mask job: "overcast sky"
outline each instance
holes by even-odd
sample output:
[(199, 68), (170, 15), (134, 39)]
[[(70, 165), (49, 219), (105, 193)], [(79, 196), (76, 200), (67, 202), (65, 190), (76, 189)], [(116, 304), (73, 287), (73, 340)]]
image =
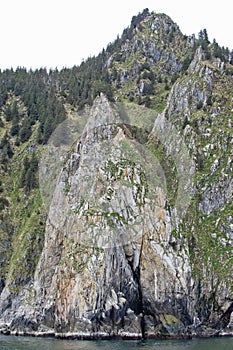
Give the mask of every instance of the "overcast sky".
[(232, 0), (195, 0), (191, 1), (183, 0), (65, 0), (0, 0), (0, 69), (15, 68), (19, 66), (33, 69), (42, 67), (55, 68), (69, 67), (80, 64), (83, 59), (97, 54), (111, 42), (130, 24), (132, 16), (136, 15), (146, 7), (157, 13), (166, 13), (178, 24), (182, 32), (187, 35), (196, 34), (202, 29), (206, 28), (211, 41), (215, 38), (220, 46), (228, 46), (230, 50), (233, 49), (232, 20)]

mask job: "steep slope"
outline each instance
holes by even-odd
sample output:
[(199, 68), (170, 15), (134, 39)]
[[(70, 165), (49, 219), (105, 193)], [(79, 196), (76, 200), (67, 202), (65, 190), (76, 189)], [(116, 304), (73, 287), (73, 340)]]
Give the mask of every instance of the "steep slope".
[[(34, 331), (51, 333), (55, 332), (57, 336), (64, 336), (67, 332), (72, 333), (72, 337), (89, 337), (93, 338), (115, 336), (127, 337), (158, 336), (189, 336), (194, 332), (211, 336), (228, 327), (232, 310), (230, 283), (232, 264), (226, 265), (224, 272), (216, 270), (213, 259), (219, 263), (228, 262), (222, 251), (204, 250), (201, 244), (206, 243), (206, 232), (197, 225), (203, 226), (203, 221), (193, 222), (191, 231), (188, 205), (192, 198), (187, 201), (183, 195), (184, 206), (169, 204), (168, 194), (159, 170), (159, 163), (152, 157), (158, 152), (159, 146), (151, 150), (151, 143), (159, 140), (175, 160), (179, 176), (179, 161), (183, 172), (188, 172), (185, 183), (179, 177), (179, 192), (194, 184), (190, 180), (193, 176), (193, 160), (190, 156), (189, 164), (184, 164), (185, 155), (180, 155), (183, 145), (179, 147), (176, 137), (175, 130), (169, 129), (169, 133), (173, 132), (175, 145), (169, 140), (169, 145), (158, 136), (161, 131), (166, 135), (164, 128), (171, 126), (163, 121), (174, 97), (174, 91), (179, 92), (178, 85), (172, 92), (167, 106), (163, 114), (158, 117), (149, 138), (147, 146), (140, 144), (132, 135), (129, 127), (121, 118), (116, 107), (111, 108), (106, 98), (102, 95), (94, 104), (89, 120), (81, 138), (75, 146), (61, 173), (53, 197), (47, 222), (44, 248), (36, 270), (33, 283), (24, 287), (15, 300), (11, 308), (5, 308), (3, 320), (11, 322), (11, 328), (28, 333)], [(231, 254), (232, 242), (224, 241), (224, 253)], [(7, 286), (2, 294), (3, 306), (9, 297), (9, 291)], [(222, 187), (230, 200), (228, 181)], [(208, 263), (202, 260), (202, 253), (208, 254)], [(200, 307), (203, 302), (209, 303), (208, 309)], [(177, 160), (171, 148), (176, 145)], [(200, 206), (203, 200), (199, 200), (196, 205)], [(223, 206), (229, 205), (227, 198)], [(198, 240), (194, 247), (193, 239)], [(217, 241), (218, 247), (223, 241)], [(189, 197), (195, 194), (190, 191)], [(214, 288), (213, 281), (217, 281)]]
[[(186, 38), (168, 16), (145, 11), (133, 19), (130, 27), (98, 57), (89, 59), (79, 67), (59, 72), (11, 72), (4, 72), (1, 82), (1, 167), (0, 268), (0, 327), (3, 332), (94, 338), (107, 337), (189, 337), (193, 335), (207, 336), (232, 334), (233, 291), (232, 228), (232, 67), (228, 59), (216, 57), (216, 46), (210, 45), (205, 38), (198, 42), (194, 37)], [(42, 146), (59, 121), (64, 120), (65, 113), (68, 119), (55, 131), (48, 145)], [(31, 81), (38, 82), (32, 97), (27, 96)], [(78, 113), (83, 104), (94, 101), (93, 106)], [(30, 136), (20, 131), (28, 127), (30, 121)], [(40, 180), (35, 176), (39, 168)]]
[[(162, 115), (158, 117), (156, 125), (160, 127), (160, 131), (164, 133), (162, 118), (176, 125), (177, 130), (184, 135), (185, 141), (193, 160), (195, 160), (195, 171), (193, 191), (189, 208), (182, 220), (181, 224), (172, 232), (179, 243), (185, 236), (189, 242), (189, 250), (194, 280), (195, 299), (198, 295), (195, 307), (197, 313), (196, 318), (200, 324), (197, 328), (197, 332), (205, 333), (206, 327), (211, 326), (219, 331), (229, 323), (232, 310), (232, 194), (232, 135), (231, 131), (232, 125), (232, 103), (231, 99), (232, 79), (227, 77), (224, 72), (224, 67), (218, 60), (212, 63), (205, 61), (203, 52), (200, 48), (189, 68), (189, 74), (175, 83), (168, 99), (168, 103)], [(179, 182), (180, 180), (179, 173), (177, 173)]]
[[(156, 174), (160, 168), (148, 150), (130, 136), (130, 132), (102, 94), (95, 102), (88, 122), (81, 139), (77, 144), (62, 171), (54, 193), (47, 220), (45, 242), (41, 258), (37, 267), (33, 284), (28, 285), (19, 293), (13, 318), (8, 307), (3, 314), (5, 320), (11, 320), (13, 328), (31, 331), (34, 328), (41, 332), (45, 329), (59, 333), (73, 332), (78, 336), (86, 335), (92, 337), (118, 335), (125, 337), (141, 337), (146, 334), (153, 335), (151, 328), (157, 326), (156, 334), (161, 332), (164, 318), (172, 319), (174, 334), (186, 333), (186, 327), (192, 318), (187, 306), (192, 287), (191, 270), (186, 244), (181, 248), (178, 256), (174, 253), (171, 241), (171, 228), (168, 210), (165, 209), (165, 195)], [(10, 296), (7, 286), (1, 296), (4, 301)], [(182, 304), (181, 321), (179, 317), (175, 302)], [(172, 304), (166, 306), (168, 299), (174, 294)], [(155, 309), (158, 315), (155, 320)]]

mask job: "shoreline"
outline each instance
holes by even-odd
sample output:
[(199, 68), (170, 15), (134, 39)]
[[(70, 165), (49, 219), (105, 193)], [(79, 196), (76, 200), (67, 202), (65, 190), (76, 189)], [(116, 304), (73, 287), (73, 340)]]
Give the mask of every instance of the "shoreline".
[(48, 338), (54, 338), (60, 340), (79, 340), (84, 341), (107, 340), (148, 340), (152, 339), (157, 340), (189, 340), (201, 338), (233, 338), (233, 331), (231, 332), (216, 331), (215, 333), (210, 335), (206, 334), (197, 334), (195, 333), (187, 335), (183, 334), (179, 335), (157, 334), (149, 334), (143, 338), (141, 333), (128, 333), (124, 332), (117, 334), (110, 334), (102, 332), (96, 333), (79, 333), (73, 332), (61, 333), (57, 333), (51, 330), (47, 332), (25, 331), (10, 330), (5, 328), (0, 328), (0, 335), (22, 337)]

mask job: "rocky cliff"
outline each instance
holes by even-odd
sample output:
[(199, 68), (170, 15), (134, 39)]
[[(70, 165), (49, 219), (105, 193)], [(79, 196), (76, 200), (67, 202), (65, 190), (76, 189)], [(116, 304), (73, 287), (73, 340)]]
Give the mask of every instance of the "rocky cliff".
[[(172, 82), (172, 87), (151, 95), (152, 106), (160, 101), (161, 105), (150, 109), (134, 101), (136, 95), (143, 99), (147, 88), (161, 87), (161, 82), (155, 83), (153, 75), (158, 71), (169, 78), (182, 71), (183, 59), (193, 45), (193, 38), (185, 39), (175, 24), (166, 15), (144, 15), (139, 25), (132, 25), (131, 40), (123, 38), (120, 50), (122, 61), (112, 52), (106, 62), (115, 92), (115, 104), (102, 93), (96, 98), (92, 107), (77, 117), (74, 111), (69, 112), (68, 119), (53, 135), (49, 144), (40, 150), (41, 159), (39, 167), (41, 196), (48, 209), (43, 237), (40, 232), (44, 218), (41, 198), (35, 204), (24, 229), (13, 235), (13, 243), (8, 251), (9, 238), (5, 239), (1, 254), (4, 267), (2, 274), (0, 308), (0, 327), (2, 331), (19, 334), (54, 335), (58, 337), (96, 338), (189, 337), (233, 334), (232, 227), (232, 98), (233, 78), (228, 72), (230, 64), (217, 59), (208, 60), (201, 46), (197, 49), (189, 67)], [(171, 52), (168, 42), (181, 47), (179, 54)], [(120, 97), (129, 96), (131, 102), (119, 102)], [(7, 236), (7, 230), (1, 225), (2, 232)], [(114, 78), (114, 70), (118, 71), (118, 78)], [(22, 270), (27, 265), (27, 272)]]

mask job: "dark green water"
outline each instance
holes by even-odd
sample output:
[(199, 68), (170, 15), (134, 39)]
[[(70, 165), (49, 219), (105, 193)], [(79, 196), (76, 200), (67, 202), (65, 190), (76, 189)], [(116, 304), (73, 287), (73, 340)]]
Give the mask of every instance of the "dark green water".
[(18, 337), (4, 336), (0, 335), (0, 350), (158, 350), (229, 350), (233, 350), (233, 338), (198, 339), (182, 341), (154, 341), (156, 340), (141, 341), (72, 341), (49, 339)]

